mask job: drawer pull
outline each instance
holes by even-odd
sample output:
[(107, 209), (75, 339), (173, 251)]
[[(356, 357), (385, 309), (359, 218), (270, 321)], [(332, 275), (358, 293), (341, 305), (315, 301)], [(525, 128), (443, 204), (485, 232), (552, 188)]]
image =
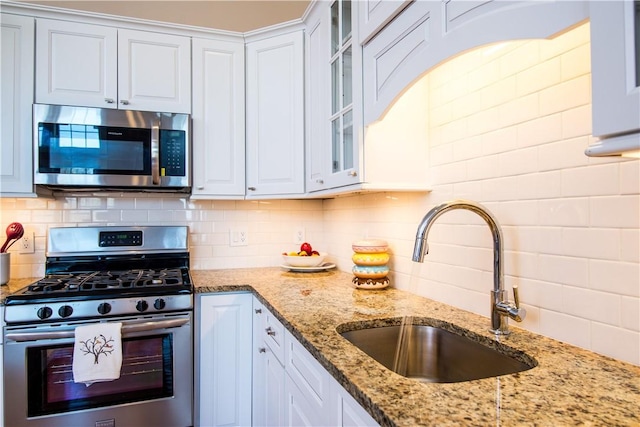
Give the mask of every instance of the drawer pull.
[(276, 334), (276, 333), (271, 327), (267, 327), (269, 328), (266, 328), (267, 335), (271, 336), (275, 336)]

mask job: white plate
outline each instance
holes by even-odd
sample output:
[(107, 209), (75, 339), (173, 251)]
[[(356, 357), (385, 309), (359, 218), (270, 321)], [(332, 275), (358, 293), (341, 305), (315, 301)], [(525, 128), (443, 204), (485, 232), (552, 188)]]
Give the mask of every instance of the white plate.
[(319, 266), (307, 267), (297, 267), (284, 264), (280, 266), (293, 272), (318, 272), (328, 270), (336, 267), (336, 265), (332, 263), (325, 263)]

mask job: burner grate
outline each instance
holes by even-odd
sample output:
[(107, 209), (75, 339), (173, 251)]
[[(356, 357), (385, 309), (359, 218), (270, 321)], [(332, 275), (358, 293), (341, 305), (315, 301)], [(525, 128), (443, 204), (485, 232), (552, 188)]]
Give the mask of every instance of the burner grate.
[(169, 286), (184, 286), (182, 270), (178, 269), (162, 269), (158, 270), (146, 269), (135, 269), (123, 271), (99, 271), (87, 273), (63, 274), (52, 274), (28, 286), (27, 291), (32, 294), (49, 293), (55, 292), (94, 291), (118, 289), (134, 289), (159, 288)]

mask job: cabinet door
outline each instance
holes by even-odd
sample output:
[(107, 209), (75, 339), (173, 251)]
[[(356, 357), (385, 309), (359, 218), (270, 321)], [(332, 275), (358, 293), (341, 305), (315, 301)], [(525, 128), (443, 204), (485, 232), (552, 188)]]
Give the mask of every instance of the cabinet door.
[(251, 313), (253, 295), (248, 294), (221, 294), (200, 296), (199, 306), (199, 352), (198, 401), (196, 417), (199, 426), (214, 426), (251, 425), (251, 408), (252, 320)]
[(247, 197), (302, 194), (304, 190), (304, 135), (303, 110), (304, 106), (303, 65), (303, 31), (298, 31), (248, 43), (246, 48), (247, 62), (247, 103), (246, 107), (247, 133)]
[(191, 113), (191, 56), (190, 41), (188, 37), (133, 30), (118, 30), (118, 100), (120, 109), (185, 113)]
[(38, 103), (109, 108), (117, 108), (117, 28), (44, 19), (38, 19), (36, 27), (36, 102)]
[(285, 402), (284, 398), (285, 376), (284, 367), (272, 347), (274, 343), (264, 341), (270, 336), (265, 333), (269, 323), (268, 318), (274, 316), (254, 297), (254, 342), (253, 387), (253, 426), (283, 426), (285, 422)]
[(245, 190), (245, 135), (244, 56), (244, 41), (233, 42), (199, 39), (193, 39), (193, 112), (192, 117), (193, 139), (193, 181), (192, 198), (220, 197), (225, 198), (244, 198)]
[(3, 14), (0, 19), (2, 60), (0, 64), (1, 101), (0, 158), (0, 195), (13, 197), (21, 195), (33, 195), (32, 140), (32, 115), (34, 64), (34, 18)]
[(307, 34), (306, 47), (306, 121), (307, 125), (306, 148), (306, 186), (308, 193), (360, 183), (362, 178), (360, 171), (361, 164), (362, 101), (361, 80), (362, 48), (353, 41), (357, 39), (357, 18), (358, 8), (350, 0), (338, 0), (334, 2), (317, 2), (305, 20)]
[(640, 2), (627, 0), (611, 2), (590, 2), (591, 28), (592, 94), (593, 136), (604, 138), (586, 151), (588, 155), (613, 154), (628, 150), (640, 150)]
[(306, 23), (305, 54), (305, 104), (306, 136), (305, 140), (306, 172), (306, 189), (310, 192), (325, 188), (324, 181), (328, 167), (328, 163), (331, 155), (329, 142), (329, 113), (330, 91), (328, 65), (330, 61), (329, 28), (329, 8), (316, 6), (307, 18)]
[(369, 426), (373, 427), (379, 425), (363, 407), (358, 404), (355, 400), (338, 382), (334, 380), (332, 387), (332, 393), (336, 401), (335, 414), (337, 415), (337, 419), (332, 425), (347, 427), (362, 427)]

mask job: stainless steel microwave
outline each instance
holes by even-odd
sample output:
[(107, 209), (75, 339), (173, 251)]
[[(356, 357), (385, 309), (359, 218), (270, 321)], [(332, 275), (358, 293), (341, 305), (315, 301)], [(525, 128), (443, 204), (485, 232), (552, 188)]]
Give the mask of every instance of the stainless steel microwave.
[(33, 124), (34, 140), (34, 184), (46, 186), (54, 190), (113, 189), (133, 191), (164, 191), (189, 192), (191, 185), (190, 162), (190, 116), (186, 114), (164, 113), (53, 105), (34, 104)]

